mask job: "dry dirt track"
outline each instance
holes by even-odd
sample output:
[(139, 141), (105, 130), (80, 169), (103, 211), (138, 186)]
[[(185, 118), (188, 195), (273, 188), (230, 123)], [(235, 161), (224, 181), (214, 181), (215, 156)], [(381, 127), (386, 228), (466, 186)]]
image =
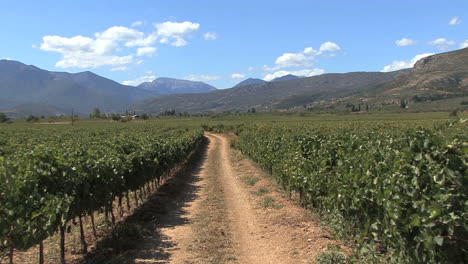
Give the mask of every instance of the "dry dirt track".
[[(252, 162), (245, 158), (238, 152), (230, 148), (230, 136), (214, 134), (207, 134), (207, 149), (192, 166), (169, 185), (166, 191), (163, 187), (158, 199), (152, 203), (170, 203), (155, 220), (154, 235), (144, 241), (139, 249), (127, 253), (116, 261), (123, 263), (271, 263), (314, 263), (316, 256), (325, 250), (329, 244), (341, 246), (340, 242), (334, 240), (324, 231), (310, 213), (285, 197), (269, 179)], [(167, 200), (160, 200), (161, 196)]]

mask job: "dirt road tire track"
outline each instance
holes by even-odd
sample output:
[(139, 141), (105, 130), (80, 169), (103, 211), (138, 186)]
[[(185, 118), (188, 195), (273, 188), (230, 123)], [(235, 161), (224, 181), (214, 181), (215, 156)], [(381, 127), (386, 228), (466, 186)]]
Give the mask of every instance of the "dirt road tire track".
[[(203, 145), (197, 156), (188, 162), (187, 166), (166, 183), (142, 208), (143, 214), (150, 215), (152, 235), (141, 242), (138, 248), (122, 254), (109, 263), (175, 263), (179, 264), (218, 263), (264, 264), (275, 263), (315, 263), (316, 256), (327, 249), (329, 244), (340, 247), (344, 244), (335, 240), (322, 228), (318, 220), (308, 211), (287, 198), (269, 178), (251, 161), (238, 152), (230, 148), (230, 136), (207, 133)], [(275, 206), (261, 206), (267, 197)], [(259, 190), (267, 190), (267, 196), (254, 195)], [(245, 178), (256, 180), (253, 184), (246, 184)]]

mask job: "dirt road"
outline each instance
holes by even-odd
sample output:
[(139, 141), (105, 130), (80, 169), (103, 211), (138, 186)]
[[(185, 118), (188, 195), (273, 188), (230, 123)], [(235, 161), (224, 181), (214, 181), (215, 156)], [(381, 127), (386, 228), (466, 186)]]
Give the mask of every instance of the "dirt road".
[(145, 238), (136, 249), (125, 252), (115, 259), (115, 263), (273, 263), (315, 263), (316, 256), (332, 245), (336, 248), (343, 246), (321, 228), (319, 223), (311, 213), (287, 198), (269, 178), (249, 160), (230, 148), (230, 136), (207, 133), (205, 150), (172, 180), (165, 184), (155, 196), (148, 200), (145, 214), (152, 215), (151, 235)]

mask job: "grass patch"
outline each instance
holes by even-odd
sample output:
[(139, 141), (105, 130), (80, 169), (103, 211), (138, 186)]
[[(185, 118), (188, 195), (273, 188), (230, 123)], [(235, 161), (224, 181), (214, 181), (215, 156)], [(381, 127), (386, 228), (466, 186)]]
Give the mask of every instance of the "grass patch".
[(283, 205), (275, 203), (276, 202), (274, 198), (269, 196), (267, 196), (260, 202), (261, 207), (266, 208), (280, 209), (281, 208), (285, 206)]
[(345, 264), (349, 263), (349, 258), (345, 255), (341, 253), (334, 251), (328, 251), (321, 254), (316, 258), (317, 264)]
[(262, 196), (270, 192), (271, 191), (267, 188), (263, 187), (255, 191), (252, 191), (252, 194), (259, 196)]
[(243, 181), (250, 186), (254, 186), (259, 180), (260, 182), (260, 178), (254, 177), (253, 177), (246, 176), (242, 178)]

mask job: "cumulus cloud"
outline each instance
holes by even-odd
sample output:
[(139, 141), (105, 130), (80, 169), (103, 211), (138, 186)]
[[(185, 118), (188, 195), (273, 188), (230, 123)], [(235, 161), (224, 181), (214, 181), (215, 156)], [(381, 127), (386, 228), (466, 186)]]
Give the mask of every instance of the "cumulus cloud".
[(340, 50), (341, 49), (339, 45), (335, 43), (331, 42), (326, 42), (322, 44), (319, 49), (320, 52), (329, 51), (331, 52)]
[(155, 25), (157, 29), (157, 33), (160, 38), (160, 42), (165, 44), (169, 43), (174, 46), (183, 46), (187, 45), (187, 41), (184, 39), (192, 33), (198, 31), (200, 27), (200, 23), (194, 23), (189, 21), (181, 22), (175, 22), (167, 21), (169, 22), (160, 23)]
[(137, 78), (133, 80), (127, 80), (122, 82), (122, 84), (127, 85), (136, 86), (144, 82), (151, 82), (156, 79), (156, 76), (152, 75), (148, 75), (144, 76)]
[(157, 48), (155, 47), (141, 47), (137, 49), (137, 56), (145, 56), (152, 57), (155, 52), (156, 52)]
[(130, 40), (125, 43), (125, 46), (130, 47), (144, 47), (153, 45), (157, 41), (158, 37), (156, 32), (152, 32), (145, 37), (136, 39)]
[[(79, 35), (70, 38), (66, 37), (49, 35), (43, 37), (42, 42), (39, 48), (42, 50), (56, 52), (61, 54), (61, 59), (56, 63), (55, 67), (66, 68), (95, 68), (105, 66), (110, 66), (117, 70), (128, 64), (141, 64), (142, 60), (134, 60), (134, 56), (152, 56), (156, 50), (153, 46), (158, 40), (162, 43), (167, 43), (176, 46), (183, 46), (187, 45), (186, 37), (199, 29), (200, 24), (187, 21), (179, 23), (177, 22), (167, 22), (156, 24), (154, 32), (145, 33), (132, 28), (120, 26), (114, 26), (107, 29), (102, 32), (95, 33), (93, 38)], [(136, 54), (129, 51), (122, 46), (129, 48), (137, 48)], [(132, 24), (132, 26), (140, 26), (143, 22), (137, 21)], [(118, 56), (114, 53), (119, 52)], [(119, 55), (126, 52), (127, 54)]]
[(264, 65), (263, 68), (266, 71), (276, 71), (283, 68), (298, 67), (308, 67), (312, 66), (314, 58), (319, 55), (324, 55), (326, 52), (330, 56), (334, 55), (331, 52), (337, 51), (341, 49), (339, 45), (333, 42), (325, 42), (320, 46), (319, 50), (316, 50), (312, 47), (306, 47), (302, 52), (294, 53), (284, 53), (275, 60), (275, 66)]
[(232, 79), (241, 79), (245, 78), (245, 75), (240, 73), (233, 73), (231, 76)]
[(112, 54), (118, 46), (114, 41), (107, 39), (96, 39), (80, 36), (76, 36), (71, 38), (67, 38), (58, 36), (45, 36), (41, 45), (39, 48), (45, 51), (52, 51), (60, 53), (63, 57), (56, 63), (56, 67), (65, 68), (94, 68), (104, 66), (113, 66), (113, 67), (126, 65), (134, 62), (132, 55), (121, 56), (113, 55)]
[[(44, 36), (40, 46), (40, 50), (57, 52), (62, 55), (61, 59), (55, 64), (56, 67), (65, 68), (95, 68), (105, 66), (111, 66), (115, 69), (121, 69), (125, 65), (139, 62), (130, 54), (120, 56), (113, 54), (118, 51), (121, 43), (128, 47), (141, 46), (149, 46), (157, 40), (151, 37), (154, 35), (145, 36), (145, 33), (130, 28), (119, 26), (115, 26), (107, 29), (105, 31), (94, 34), (94, 38), (87, 37), (78, 35), (70, 38), (58, 36)], [(147, 49), (142, 51), (137, 51), (137, 56), (142, 56), (142, 52), (146, 52), (147, 56), (151, 50)]]
[(468, 46), (468, 39), (466, 40), (462, 43), (460, 44), (460, 48), (467, 48)]
[(461, 23), (461, 21), (458, 16), (453, 17), (449, 22), (449, 25), (457, 25)]
[(131, 26), (133, 27), (137, 27), (143, 25), (143, 21), (136, 21), (132, 23)]
[(396, 45), (402, 47), (408, 46), (412, 46), (416, 44), (416, 41), (411, 39), (405, 38), (401, 38), (403, 39), (397, 40), (395, 41)]
[(219, 37), (218, 36), (215, 32), (208, 32), (203, 35), (203, 36), (205, 40), (215, 40)]
[(398, 61), (394, 61), (389, 65), (386, 66), (380, 71), (385, 72), (389, 72), (407, 68), (409, 68), (413, 67), (416, 62), (421, 59), (429, 56), (434, 55), (434, 53), (423, 53), (425, 54), (421, 54), (417, 55), (411, 59), (409, 60)]
[(121, 26), (115, 26), (108, 29), (103, 32), (95, 34), (96, 38), (101, 39), (103, 39), (115, 41), (133, 41), (131, 40), (141, 39), (144, 35), (145, 34), (141, 32), (134, 29), (129, 28)]
[(318, 55), (321, 53), (318, 51), (313, 49), (313, 47), (306, 47), (303, 52), (304, 54), (311, 55)]
[(429, 45), (433, 45), (437, 47), (440, 50), (446, 50), (450, 48), (450, 46), (455, 45), (456, 43), (455, 41), (444, 39), (446, 38), (439, 38), (428, 42)]
[(314, 68), (316, 69), (306, 69), (294, 71), (286, 71), (284, 70), (275, 72), (271, 74), (267, 74), (263, 79), (266, 81), (270, 81), (276, 78), (277, 78), (290, 74), (298, 76), (310, 77), (313, 76), (322, 74), (326, 73), (324, 69)]
[(311, 58), (302, 53), (284, 53), (284, 54), (277, 58), (275, 62), (278, 66), (283, 67), (295, 67), (310, 66), (311, 64)]
[(183, 78), (190, 81), (211, 81), (220, 79), (220, 77), (219, 76), (207, 75), (201, 75), (191, 74)]

